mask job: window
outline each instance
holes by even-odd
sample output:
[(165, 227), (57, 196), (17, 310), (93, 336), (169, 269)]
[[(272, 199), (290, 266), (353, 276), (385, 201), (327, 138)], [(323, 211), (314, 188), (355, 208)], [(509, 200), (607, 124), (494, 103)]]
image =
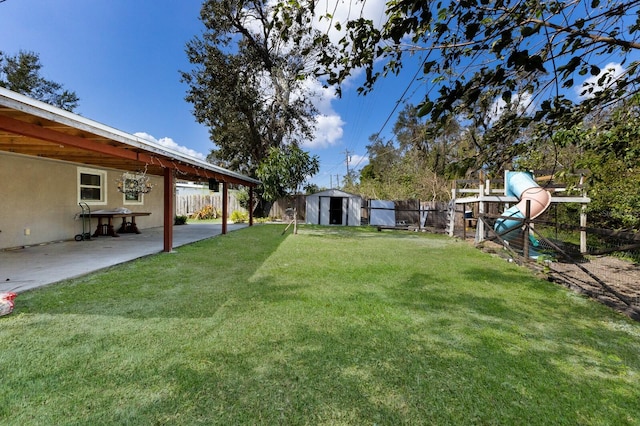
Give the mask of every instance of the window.
[(107, 203), (106, 190), (106, 172), (92, 169), (78, 168), (78, 201), (96, 205)]
[[(144, 194), (142, 193), (123, 193), (123, 204), (126, 205), (139, 205), (144, 204), (144, 199), (143, 201)], [(129, 179), (126, 179), (124, 183), (126, 188), (129, 184)]]

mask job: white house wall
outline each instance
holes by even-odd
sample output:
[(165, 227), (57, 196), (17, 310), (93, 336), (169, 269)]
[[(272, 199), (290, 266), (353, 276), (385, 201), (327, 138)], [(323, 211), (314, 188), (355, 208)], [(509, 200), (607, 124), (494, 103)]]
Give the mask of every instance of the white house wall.
[[(121, 175), (122, 171), (100, 169), (67, 162), (45, 159), (2, 152), (0, 156), (0, 249), (12, 248), (70, 239), (82, 231), (82, 222), (74, 217), (81, 211), (78, 202), (78, 167), (89, 169), (106, 171), (106, 204), (91, 206), (92, 210), (125, 207), (133, 211), (152, 212), (151, 216), (138, 218), (137, 224), (140, 229), (163, 226), (163, 177), (151, 176), (151, 182), (156, 185), (151, 192), (143, 196), (143, 204), (130, 205), (124, 203), (123, 195), (116, 190), (115, 179)], [(97, 219), (92, 219), (91, 230), (92, 234), (97, 224)], [(114, 222), (115, 227), (121, 225)]]

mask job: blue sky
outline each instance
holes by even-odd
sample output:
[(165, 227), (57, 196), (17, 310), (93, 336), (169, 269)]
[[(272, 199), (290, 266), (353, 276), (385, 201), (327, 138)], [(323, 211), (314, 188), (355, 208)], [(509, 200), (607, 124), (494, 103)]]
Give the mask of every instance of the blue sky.
[[(41, 72), (44, 77), (62, 84), (65, 88), (76, 92), (81, 100), (76, 112), (85, 117), (129, 133), (144, 133), (154, 140), (176, 149), (180, 146), (205, 156), (213, 146), (206, 127), (196, 123), (191, 112), (192, 106), (184, 100), (188, 87), (180, 81), (179, 71), (191, 70), (184, 51), (185, 44), (204, 29), (198, 18), (202, 0), (8, 0), (0, 3), (0, 50), (12, 56), (23, 50), (38, 53), (43, 67)], [(318, 140), (309, 142), (305, 149), (320, 157), (321, 171), (312, 181), (318, 185), (328, 187), (346, 173), (346, 151), (351, 155), (351, 168), (364, 166), (369, 136), (380, 131), (412, 76), (384, 80), (374, 92), (366, 96), (356, 95), (355, 85), (346, 85), (342, 99), (336, 99), (327, 92), (319, 104), (325, 119)], [(384, 0), (367, 2), (374, 8), (381, 10)], [(419, 88), (411, 90), (417, 103), (423, 93)], [(389, 132), (395, 121), (393, 117), (384, 128)]]
[[(180, 81), (180, 71), (191, 71), (184, 49), (187, 42), (202, 33), (203, 27), (199, 19), (201, 0), (7, 0), (0, 3), (0, 50), (11, 56), (22, 50), (38, 53), (42, 64), (42, 75), (76, 92), (81, 100), (76, 112), (85, 117), (129, 133), (141, 135), (172, 148), (203, 157), (213, 148), (207, 128), (197, 123), (191, 112), (192, 106), (184, 100), (188, 87)], [(356, 95), (357, 78), (343, 86), (343, 98), (337, 99), (331, 90), (319, 91), (316, 104), (322, 115), (315, 139), (306, 143), (303, 148), (320, 157), (321, 170), (311, 181), (323, 187), (337, 186), (336, 181), (343, 178), (347, 170), (346, 157), (350, 156), (350, 168), (358, 170), (366, 164), (366, 146), (371, 135), (382, 131), (383, 137), (388, 138), (402, 104), (393, 112), (397, 102), (406, 90), (411, 103), (418, 104), (427, 90), (421, 81), (410, 83), (421, 58), (404, 56), (405, 70), (399, 77), (381, 79), (372, 93), (365, 96)], [(361, 12), (372, 19), (382, 19), (386, 0), (369, 0), (352, 10), (351, 1), (319, 0), (320, 8), (325, 7), (337, 20), (344, 21), (352, 14)], [(620, 72), (619, 57), (603, 57), (603, 65), (608, 62)]]

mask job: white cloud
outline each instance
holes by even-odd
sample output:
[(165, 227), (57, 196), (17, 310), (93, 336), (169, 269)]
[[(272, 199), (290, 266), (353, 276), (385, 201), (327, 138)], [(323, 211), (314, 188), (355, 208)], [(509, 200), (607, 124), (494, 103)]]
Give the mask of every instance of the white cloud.
[[(319, 0), (316, 4), (315, 12), (316, 20), (313, 24), (315, 28), (328, 34), (330, 39), (336, 44), (345, 34), (346, 23), (350, 20), (361, 18), (370, 19), (380, 28), (386, 19), (386, 0), (357, 0), (353, 1), (335, 0)], [(308, 149), (318, 149), (327, 148), (339, 144), (343, 136), (345, 123), (341, 116), (334, 110), (332, 104), (337, 98), (335, 87), (325, 87), (316, 79), (306, 78), (304, 85), (304, 90), (312, 94), (312, 102), (318, 111), (315, 124), (316, 127), (313, 140), (304, 142), (302, 146)], [(352, 86), (352, 81), (360, 79), (361, 70), (354, 70), (352, 76), (344, 83), (345, 87)], [(335, 27), (335, 23), (340, 23), (342, 28), (339, 32)], [(332, 15), (331, 20), (319, 16)]]
[(367, 156), (362, 156), (355, 154), (350, 156), (350, 160), (349, 165), (350, 169), (360, 169), (369, 163), (369, 157)]
[[(386, 0), (357, 0), (353, 1), (337, 0), (319, 0), (316, 4), (316, 17), (332, 14), (331, 22), (325, 18), (315, 20), (314, 27), (323, 32), (327, 32), (331, 40), (336, 43), (345, 35), (345, 25), (347, 21), (359, 18), (371, 19), (377, 27), (381, 27), (385, 20)], [(311, 94), (311, 101), (318, 111), (318, 114), (315, 118), (315, 130), (313, 140), (303, 142), (302, 147), (309, 149), (318, 149), (330, 147), (339, 144), (344, 133), (343, 128), (346, 124), (341, 117), (332, 107), (332, 102), (337, 98), (334, 87), (325, 88), (317, 79), (307, 78), (304, 83), (304, 90)], [(257, 34), (261, 33), (259, 19), (248, 19), (245, 23), (249, 30)], [(271, 94), (272, 90), (265, 76), (263, 91), (267, 96)], [(343, 26), (339, 32), (334, 26), (338, 22)], [(273, 0), (268, 5), (272, 8), (277, 1)], [(296, 97), (297, 93), (291, 93), (292, 98)], [(354, 71), (355, 76), (360, 71)]]
[[(625, 71), (621, 64), (612, 62), (607, 64), (600, 72), (598, 75), (587, 78), (582, 85), (575, 88), (577, 95), (581, 98), (589, 98), (593, 96), (593, 92), (598, 92), (606, 88), (615, 86), (619, 78), (623, 75)], [(585, 92), (592, 87), (593, 91), (592, 93)], [(598, 83), (601, 78), (603, 79), (601, 84)]]
[(337, 97), (333, 89), (323, 87), (317, 80), (307, 78), (304, 83), (304, 90), (311, 94), (311, 101), (319, 113), (315, 118), (315, 131), (313, 140), (303, 142), (302, 147), (309, 149), (313, 149), (324, 148), (338, 144), (340, 142), (344, 132), (343, 128), (345, 124), (339, 114), (335, 112), (332, 106), (332, 101)]
[(315, 117), (316, 125), (314, 139), (306, 142), (302, 144), (302, 147), (309, 149), (325, 148), (337, 144), (341, 139), (343, 135), (343, 128), (344, 122), (340, 116), (336, 114), (328, 116), (320, 114)]
[[(384, 12), (386, 8), (385, 4), (385, 0), (352, 1), (336, 0), (321, 0), (316, 3), (315, 14), (318, 20), (313, 24), (317, 29), (328, 34), (331, 40), (336, 44), (345, 35), (345, 25), (347, 21), (362, 18), (372, 20), (375, 26), (380, 28), (386, 18)], [(340, 23), (342, 27), (339, 32), (335, 27), (335, 23)], [(321, 16), (332, 15), (332, 20), (325, 18), (319, 19)]]
[[(338, 46), (339, 42), (346, 34), (346, 23), (351, 20), (362, 18), (372, 21), (376, 28), (381, 29), (387, 19), (385, 12), (386, 8), (386, 0), (358, 0), (354, 1), (336, 0), (320, 0), (316, 3), (315, 14), (316, 20), (313, 24), (316, 29), (323, 33), (326, 33), (333, 44)], [(352, 70), (343, 83), (343, 87), (359, 86), (364, 72), (363, 68), (358, 68)], [(340, 23), (340, 30), (336, 29), (336, 23)], [(325, 15), (331, 15), (331, 19), (326, 18)], [(375, 61), (383, 60), (379, 58)]]
[[(519, 114), (530, 113), (534, 112), (534, 103), (532, 99), (532, 95), (528, 93), (523, 93), (512, 97), (511, 103), (516, 105), (517, 111)], [(500, 97), (494, 101), (489, 112), (491, 118), (491, 122), (494, 123), (502, 116), (506, 109), (506, 102)]]
[(205, 155), (194, 150), (178, 144), (172, 139), (168, 137), (157, 139), (155, 137), (144, 132), (135, 132), (134, 135), (145, 140), (156, 144), (177, 152), (188, 155), (195, 158), (206, 161), (206, 155)]

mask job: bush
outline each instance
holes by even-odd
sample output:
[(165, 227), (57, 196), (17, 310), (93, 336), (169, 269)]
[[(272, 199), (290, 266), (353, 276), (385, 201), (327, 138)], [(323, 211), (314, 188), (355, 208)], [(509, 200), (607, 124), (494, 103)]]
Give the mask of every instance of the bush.
[(186, 224), (188, 218), (184, 215), (176, 215), (174, 219), (174, 225), (182, 225)]
[(230, 217), (231, 221), (234, 223), (243, 223), (247, 221), (248, 219), (248, 213), (243, 212), (236, 210), (237, 211), (233, 211)]
[(207, 205), (195, 213), (193, 218), (198, 220), (215, 219), (219, 216), (219, 214), (215, 207), (211, 205)]

